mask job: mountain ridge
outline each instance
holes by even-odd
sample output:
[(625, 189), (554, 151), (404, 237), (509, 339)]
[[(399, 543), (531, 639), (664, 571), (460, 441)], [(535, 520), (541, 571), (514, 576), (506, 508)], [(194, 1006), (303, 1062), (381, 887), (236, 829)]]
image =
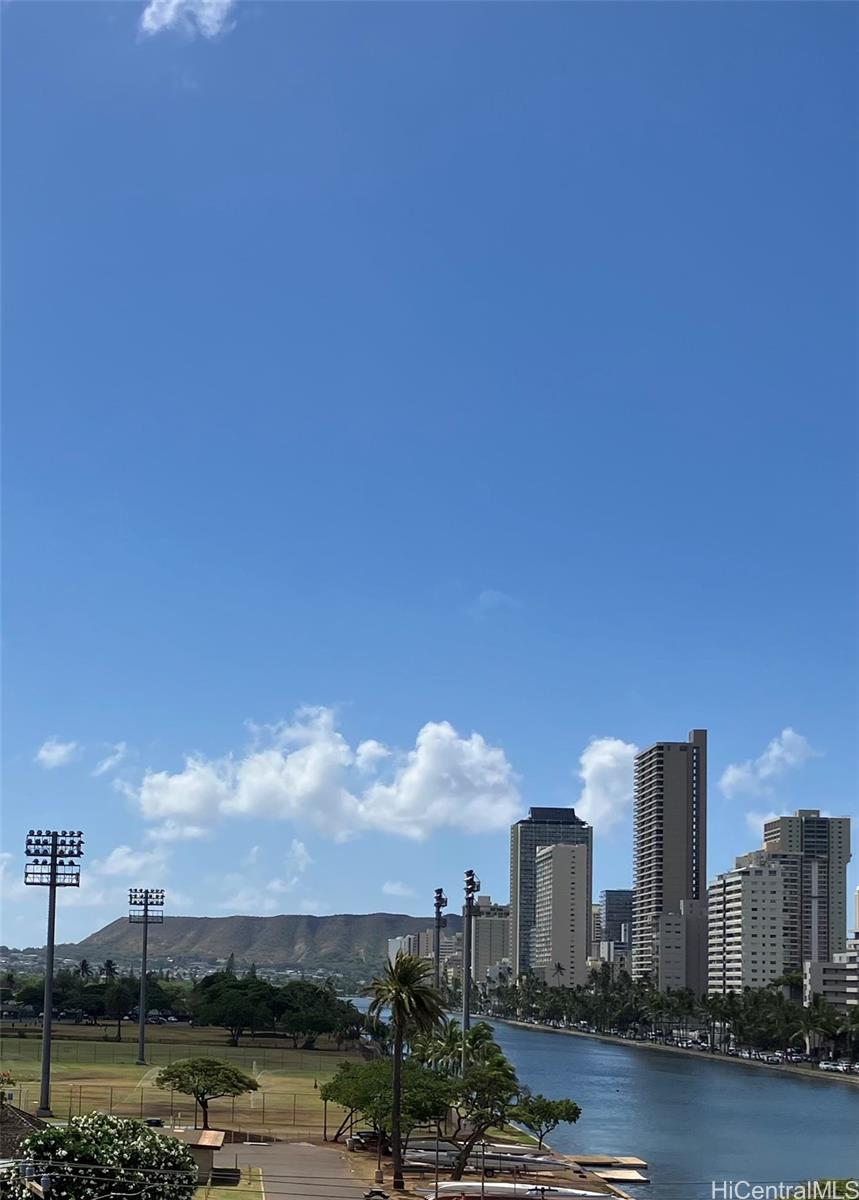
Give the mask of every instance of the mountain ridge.
[[(165, 916), (163, 924), (149, 926), (149, 959), (171, 959), (177, 966), (187, 961), (216, 962), (234, 955), (237, 964), (309, 969), (376, 965), (386, 958), (388, 938), (423, 931), (432, 926), (434, 918), (381, 912), (316, 916), (305, 914), (283, 914), (268, 916), (235, 915), (212, 917)], [(57, 945), (57, 956), (73, 959), (113, 958), (135, 960), (140, 954), (140, 928), (121, 917), (77, 942)], [(461, 929), (461, 917), (453, 915), (447, 918), (449, 933)]]

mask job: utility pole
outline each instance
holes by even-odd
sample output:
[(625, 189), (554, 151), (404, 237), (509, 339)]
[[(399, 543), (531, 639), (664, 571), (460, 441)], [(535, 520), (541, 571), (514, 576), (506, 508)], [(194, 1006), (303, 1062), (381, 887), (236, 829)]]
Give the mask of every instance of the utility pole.
[(145, 1065), (145, 1031), (147, 1002), (146, 998), (147, 988), (148, 925), (163, 923), (164, 889), (134, 888), (129, 890), (129, 923), (142, 924), (142, 947), (139, 998), (138, 1065)]
[(442, 888), (436, 888), (434, 895), (435, 927), (434, 942), (434, 984), (436, 991), (440, 990), (441, 976), (440, 939), (441, 931), (447, 924), (446, 920), (442, 914), (443, 910), (448, 904), (448, 900), (444, 893)]
[(83, 855), (82, 831), (31, 830), (26, 836), (25, 855), (30, 861), (25, 864), (25, 885), (49, 887), (43, 1014), (40, 1101), (36, 1116), (51, 1117), (50, 1096), (53, 990), (56, 908), (56, 890), (60, 887), (78, 887), (80, 874), (78, 859)]
[(465, 883), (465, 898), (463, 932), (462, 994), (463, 998), (462, 1039), (462, 1073), (464, 1076), (467, 1066), (467, 1034), (470, 1027), (472, 926), (474, 897), (480, 890), (480, 882), (473, 870), (467, 870), (464, 875)]

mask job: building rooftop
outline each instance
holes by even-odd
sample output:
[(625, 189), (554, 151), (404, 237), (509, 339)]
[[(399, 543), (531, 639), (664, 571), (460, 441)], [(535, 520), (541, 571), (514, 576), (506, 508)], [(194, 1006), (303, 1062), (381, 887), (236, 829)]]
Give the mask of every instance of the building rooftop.
[(582, 825), (588, 824), (584, 820), (578, 817), (572, 807), (529, 807), (529, 817), (520, 820), (517, 824), (524, 824), (530, 822), (545, 822)]

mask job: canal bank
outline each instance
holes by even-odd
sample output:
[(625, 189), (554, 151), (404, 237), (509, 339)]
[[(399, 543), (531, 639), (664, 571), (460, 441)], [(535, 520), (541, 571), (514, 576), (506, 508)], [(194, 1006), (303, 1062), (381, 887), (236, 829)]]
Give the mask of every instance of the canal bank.
[(688, 1056), (700, 1062), (711, 1062), (730, 1066), (734, 1065), (755, 1067), (782, 1074), (816, 1081), (835, 1082), (859, 1088), (859, 1075), (824, 1071), (808, 1064), (773, 1064), (758, 1060), (725, 1055), (646, 1041), (634, 1041), (603, 1033), (598, 1033), (568, 1028), (561, 1028), (515, 1020), (508, 1018), (491, 1017), (480, 1015), (480, 1019), (495, 1024), (502, 1024), (530, 1031), (537, 1030), (543, 1033), (589, 1039), (621, 1046), (628, 1049), (642, 1050)]

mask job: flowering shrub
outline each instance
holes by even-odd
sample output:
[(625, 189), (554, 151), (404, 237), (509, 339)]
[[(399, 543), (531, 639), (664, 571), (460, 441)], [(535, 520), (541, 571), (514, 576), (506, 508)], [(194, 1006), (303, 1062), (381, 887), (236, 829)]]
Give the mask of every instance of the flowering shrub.
[[(98, 1113), (71, 1118), (69, 1125), (49, 1127), (32, 1134), (21, 1144), (22, 1160), (33, 1165), (35, 1183), (45, 1174), (51, 1175), (51, 1200), (98, 1200), (102, 1197), (117, 1196), (139, 1197), (143, 1200), (190, 1200), (197, 1185), (197, 1170), (192, 1154), (184, 1144), (137, 1121)], [(33, 1200), (17, 1172), (4, 1176), (2, 1192), (5, 1196)]]

